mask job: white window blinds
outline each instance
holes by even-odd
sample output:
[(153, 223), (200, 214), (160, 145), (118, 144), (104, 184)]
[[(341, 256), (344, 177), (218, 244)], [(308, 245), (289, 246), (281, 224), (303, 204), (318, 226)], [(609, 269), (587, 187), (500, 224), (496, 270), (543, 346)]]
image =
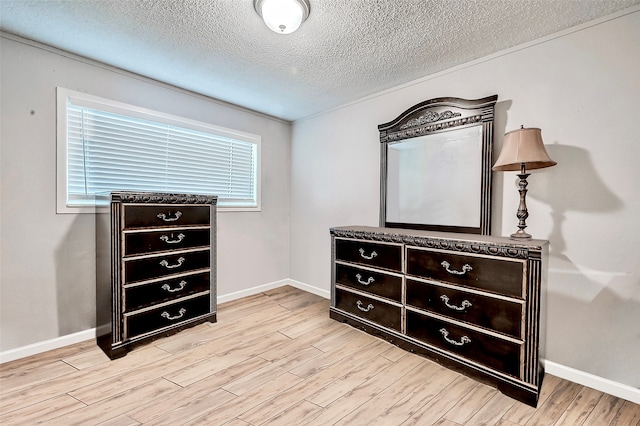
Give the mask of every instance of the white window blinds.
[(123, 111), (121, 106), (105, 105), (104, 109), (95, 107), (95, 102), (84, 102), (68, 96), (66, 100), (67, 206), (92, 205), (94, 193), (118, 190), (150, 191), (218, 195), (220, 206), (258, 208), (258, 158), (259, 138), (251, 135), (237, 133), (231, 136), (242, 135), (243, 139), (230, 137), (228, 129), (219, 129), (202, 124), (195, 126), (193, 121), (185, 120), (186, 126), (180, 126), (179, 118), (140, 112), (140, 110)]

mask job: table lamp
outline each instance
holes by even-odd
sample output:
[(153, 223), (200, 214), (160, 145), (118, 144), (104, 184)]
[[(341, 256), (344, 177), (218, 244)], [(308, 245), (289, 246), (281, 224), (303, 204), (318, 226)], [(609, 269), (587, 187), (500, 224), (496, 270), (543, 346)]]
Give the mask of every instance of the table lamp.
[(529, 215), (527, 210), (526, 201), (528, 170), (550, 167), (558, 164), (550, 158), (544, 146), (541, 134), (541, 129), (537, 128), (524, 128), (522, 125), (521, 128), (505, 134), (502, 148), (497, 160), (492, 169), (495, 171), (521, 171), (517, 176), (520, 178), (518, 185), (520, 197), (519, 207), (516, 215), (519, 220), (518, 226), (519, 230), (510, 236), (513, 240), (527, 240), (532, 238), (531, 235), (525, 232), (526, 224), (526, 220)]

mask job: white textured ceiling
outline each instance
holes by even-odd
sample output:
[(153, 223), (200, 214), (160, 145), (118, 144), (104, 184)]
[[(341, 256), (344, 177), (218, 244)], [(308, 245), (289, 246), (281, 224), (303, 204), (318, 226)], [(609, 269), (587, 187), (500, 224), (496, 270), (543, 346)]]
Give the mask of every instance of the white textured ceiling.
[(577, 25), (640, 4), (640, 0), (311, 0), (311, 14), (296, 33), (281, 36), (268, 30), (254, 10), (252, 0), (0, 0), (0, 29), (11, 33), (189, 90), (287, 120), (297, 120), (431, 74)]

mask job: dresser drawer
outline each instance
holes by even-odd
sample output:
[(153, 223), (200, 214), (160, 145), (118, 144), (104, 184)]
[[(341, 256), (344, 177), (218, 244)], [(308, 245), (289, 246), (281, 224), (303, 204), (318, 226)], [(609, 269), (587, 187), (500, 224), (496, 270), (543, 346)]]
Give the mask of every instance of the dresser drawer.
[(521, 374), (522, 344), (517, 343), (499, 338), (415, 312), (407, 309), (406, 316), (406, 331), (407, 335), (434, 346), (504, 373), (520, 378)]
[(336, 288), (335, 293), (335, 307), (346, 312), (348, 312), (386, 327), (399, 331), (401, 330), (401, 307), (389, 304), (354, 293)]
[(125, 284), (177, 274), (210, 267), (210, 250), (203, 250), (188, 252), (182, 252), (174, 254), (167, 253), (158, 255), (131, 260), (124, 260), (124, 280)]
[(159, 231), (150, 231), (127, 233), (124, 234), (124, 256), (180, 249), (185, 249), (210, 245), (210, 231), (208, 228), (204, 229), (195, 229), (183, 228), (169, 231), (165, 230)]
[(124, 229), (165, 226), (174, 227), (188, 225), (209, 225), (210, 221), (210, 207), (207, 205), (200, 205), (192, 206), (164, 204), (165, 205), (124, 205)]
[(164, 328), (180, 324), (210, 312), (210, 295), (207, 294), (199, 297), (185, 300), (180, 300), (173, 304), (142, 312), (128, 315), (124, 314), (125, 328), (125, 333), (129, 339), (133, 338), (137, 336)]
[(393, 300), (400, 303), (402, 292), (402, 277), (388, 274), (371, 270), (367, 270), (341, 264), (336, 264), (336, 283), (386, 298)]
[(462, 321), (512, 336), (516, 338), (522, 338), (524, 308), (524, 304), (519, 302), (495, 298), (452, 288), (407, 279), (406, 286), (406, 305), (423, 309), (453, 318)]
[(398, 245), (375, 243), (364, 241), (335, 239), (335, 254), (336, 260), (341, 260), (400, 272), (402, 269), (402, 246)]
[(124, 312), (131, 312), (142, 308), (180, 298), (205, 291), (210, 290), (210, 272), (196, 274), (183, 276), (176, 278), (163, 280), (141, 285), (125, 288), (124, 293)]
[(458, 284), (464, 286), (472, 287), (500, 294), (524, 298), (524, 285), (525, 279), (524, 262), (506, 259), (470, 256), (445, 252), (426, 250), (407, 247), (407, 274), (428, 279)]

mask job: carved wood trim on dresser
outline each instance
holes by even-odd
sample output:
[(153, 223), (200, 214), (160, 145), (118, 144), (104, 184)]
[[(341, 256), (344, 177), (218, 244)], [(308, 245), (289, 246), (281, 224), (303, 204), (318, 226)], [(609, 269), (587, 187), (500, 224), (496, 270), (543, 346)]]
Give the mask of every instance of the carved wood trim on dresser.
[(206, 321), (216, 322), (216, 227), (217, 197), (200, 195), (132, 192), (110, 192), (96, 197), (96, 289), (97, 343), (112, 360), (122, 356), (132, 347)]
[(545, 296), (548, 242), (541, 240), (522, 242), (499, 237), (375, 227), (340, 227), (331, 229), (332, 255), (331, 317), (383, 338), (403, 348), (430, 358), (441, 364), (498, 388), (501, 392), (536, 407), (544, 374), (543, 366), (545, 334)]

